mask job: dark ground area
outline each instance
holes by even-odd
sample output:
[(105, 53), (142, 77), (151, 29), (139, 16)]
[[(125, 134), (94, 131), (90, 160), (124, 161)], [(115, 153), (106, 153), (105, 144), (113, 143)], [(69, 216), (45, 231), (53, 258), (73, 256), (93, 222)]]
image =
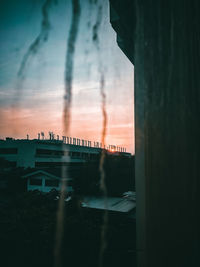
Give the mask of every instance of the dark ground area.
[[(55, 237), (56, 217), (58, 201), (54, 200), (57, 193), (53, 192), (46, 194), (42, 194), (36, 190), (32, 192), (28, 192), (6, 195), (1, 194), (0, 203), (0, 236), (1, 266), (7, 266), (11, 267), (36, 266), (49, 267), (54, 266), (54, 253)], [(77, 267), (82, 266), (92, 267), (99, 266), (100, 239), (102, 226), (102, 214), (95, 211), (84, 210), (79, 204), (79, 198), (77, 197), (65, 204), (65, 212), (64, 227), (65, 231), (63, 239), (62, 254), (63, 266)], [(109, 214), (109, 221), (107, 227), (107, 236), (106, 234), (107, 245), (104, 256), (104, 267), (110, 266), (135, 266), (135, 221), (113, 214)]]

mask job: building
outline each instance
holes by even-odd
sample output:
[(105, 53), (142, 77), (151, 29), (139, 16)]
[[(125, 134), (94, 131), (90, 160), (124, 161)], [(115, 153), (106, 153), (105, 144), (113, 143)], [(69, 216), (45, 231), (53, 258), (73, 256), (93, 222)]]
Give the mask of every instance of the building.
[[(95, 142), (94, 147), (88, 141), (82, 140), (84, 142), (78, 142), (71, 138), (75, 142), (66, 143), (60, 140), (51, 139), (47, 140), (33, 139), (34, 140), (6, 138), (6, 140), (0, 140), (0, 170), (5, 173), (3, 183), (10, 179), (9, 177), (13, 176), (13, 172), (21, 172), (17, 175), (27, 180), (26, 187), (28, 191), (33, 190), (38, 190), (44, 192), (50, 192), (52, 189), (61, 190), (61, 181), (63, 166), (67, 166), (67, 177), (69, 178), (67, 182), (68, 186), (71, 186), (72, 182), (74, 183), (73, 187), (68, 187), (68, 192), (72, 192), (74, 190), (78, 192), (87, 192), (99, 190), (98, 183), (100, 178), (98, 169), (99, 161), (102, 150), (99, 143)], [(122, 155), (126, 162), (128, 164), (132, 157), (131, 153), (115, 151), (116, 147), (110, 145), (110, 150), (106, 151), (110, 159)], [(121, 165), (126, 169), (127, 164)], [(116, 179), (116, 183), (119, 183), (119, 179)], [(124, 177), (123, 181), (128, 179)], [(128, 190), (129, 188), (124, 187)]]
[[(92, 161), (97, 161), (99, 157), (102, 150), (99, 143), (93, 148), (89, 142), (82, 140), (84, 142), (76, 142), (81, 139), (77, 139), (72, 143), (67, 144), (60, 140), (46, 140), (32, 139), (34, 140), (20, 139), (6, 138), (6, 140), (0, 140), (0, 157), (10, 162), (12, 167), (37, 168), (41, 168), (58, 167), (69, 164), (77, 165), (85, 162)], [(126, 152), (122, 152), (111, 150), (110, 153), (108, 149), (108, 153), (115, 155), (123, 154), (121, 155), (131, 156), (131, 154)]]
[[(61, 189), (62, 184), (62, 180), (59, 170), (58, 170), (56, 176), (55, 173), (56, 170), (50, 170), (46, 171), (42, 170), (34, 170), (36, 171), (31, 171), (25, 175), (24, 175), (21, 177), (27, 180), (27, 191), (38, 190), (45, 193), (49, 192), (53, 189), (60, 191)], [(72, 178), (68, 178), (67, 180), (66, 187), (66, 191), (69, 192), (73, 192), (72, 183)]]

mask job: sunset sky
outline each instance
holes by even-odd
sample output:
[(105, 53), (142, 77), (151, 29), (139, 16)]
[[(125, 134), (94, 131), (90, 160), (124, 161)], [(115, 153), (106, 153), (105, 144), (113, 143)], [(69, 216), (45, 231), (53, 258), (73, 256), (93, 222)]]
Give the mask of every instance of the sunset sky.
[[(56, 5), (53, 3), (48, 13), (51, 25), (48, 41), (41, 46), (37, 54), (31, 57), (25, 72), (25, 78), (20, 88), (16, 90), (17, 74), (24, 55), (30, 45), (39, 34), (42, 19), (41, 8), (44, 1), (15, 0), (10, 4), (6, 1), (1, 1), (0, 16), (0, 41), (1, 45), (0, 54), (0, 138), (11, 136), (17, 138), (26, 138), (27, 133), (32, 138), (37, 138), (37, 133), (43, 131), (47, 138), (49, 130), (62, 136), (63, 130), (62, 120), (63, 108), (65, 59), (68, 35), (71, 19), (71, 0), (58, 0)], [(133, 123), (134, 109), (133, 66), (116, 44), (116, 34), (110, 25), (108, 1), (104, 1), (103, 12), (103, 18), (99, 32), (99, 41), (100, 47), (99, 52), (92, 39), (92, 28), (95, 22), (97, 14), (97, 8), (86, 0), (81, 0), (81, 17), (75, 54), (72, 104), (70, 133), (72, 137), (94, 141), (101, 141), (102, 119), (100, 88), (99, 61), (102, 65), (105, 77), (106, 106), (108, 117), (106, 143), (119, 146), (126, 147), (127, 151), (134, 153), (134, 127)]]

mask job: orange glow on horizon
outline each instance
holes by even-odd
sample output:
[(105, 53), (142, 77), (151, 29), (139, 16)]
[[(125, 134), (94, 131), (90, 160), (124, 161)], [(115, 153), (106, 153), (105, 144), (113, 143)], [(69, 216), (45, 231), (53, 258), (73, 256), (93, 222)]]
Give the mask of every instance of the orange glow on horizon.
[[(53, 131), (56, 135), (60, 135), (60, 139), (62, 139), (62, 117), (58, 112), (48, 111), (41, 113), (41, 109), (29, 110), (30, 109), (17, 108), (14, 110), (8, 109), (4, 109), (0, 108), (1, 117), (0, 120), (0, 138), (10, 137), (17, 138), (26, 138), (26, 135), (29, 134), (30, 139), (36, 139), (39, 132), (45, 132), (45, 136), (48, 140), (49, 136), (49, 131)], [(126, 147), (126, 151), (129, 152), (134, 153), (133, 142), (133, 126), (127, 121), (129, 120), (124, 120), (124, 123), (119, 124), (119, 120), (110, 119), (107, 128), (107, 132), (105, 146), (114, 145), (120, 147)], [(97, 116), (95, 113), (95, 116), (86, 116), (85, 120), (81, 120), (74, 116), (71, 121), (70, 136), (73, 137), (92, 141), (92, 147), (94, 141), (100, 142), (101, 138), (101, 134), (102, 120), (101, 116)], [(109, 151), (114, 152), (117, 150), (111, 149)]]

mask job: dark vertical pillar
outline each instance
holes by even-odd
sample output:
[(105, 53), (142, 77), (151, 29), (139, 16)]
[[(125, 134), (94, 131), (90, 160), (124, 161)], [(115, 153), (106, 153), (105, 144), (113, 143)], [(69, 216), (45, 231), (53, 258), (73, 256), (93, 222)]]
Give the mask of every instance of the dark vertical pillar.
[(136, 150), (135, 165), (137, 208), (137, 241), (138, 267), (193, 267), (200, 266), (199, 254), (200, 248), (200, 209), (199, 205), (200, 199), (200, 102), (200, 0), (134, 0), (110, 0), (111, 20), (112, 25), (117, 33), (117, 41), (119, 46), (135, 67), (135, 96)]
[(136, 21), (136, 32), (134, 60), (135, 70), (136, 134), (136, 172), (138, 255), (138, 266), (158, 267), (173, 267), (200, 266), (199, 255), (199, 231), (200, 227), (199, 218), (199, 200), (200, 158), (199, 154), (200, 144), (200, 127), (199, 123), (200, 107), (200, 31), (199, 27), (200, 23), (199, 15), (200, 1), (142, 1), (136, 1), (135, 9)]

